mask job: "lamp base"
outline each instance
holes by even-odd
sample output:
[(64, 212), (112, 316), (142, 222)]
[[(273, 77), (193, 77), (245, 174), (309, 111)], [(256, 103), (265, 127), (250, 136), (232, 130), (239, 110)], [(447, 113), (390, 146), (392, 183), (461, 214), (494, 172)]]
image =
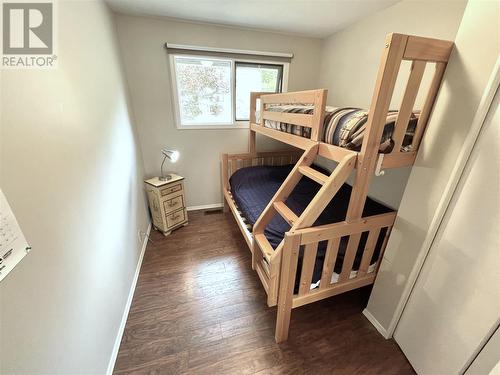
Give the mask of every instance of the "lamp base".
[(168, 174), (164, 176), (160, 176), (159, 179), (161, 181), (168, 181), (172, 179), (172, 175), (170, 174)]

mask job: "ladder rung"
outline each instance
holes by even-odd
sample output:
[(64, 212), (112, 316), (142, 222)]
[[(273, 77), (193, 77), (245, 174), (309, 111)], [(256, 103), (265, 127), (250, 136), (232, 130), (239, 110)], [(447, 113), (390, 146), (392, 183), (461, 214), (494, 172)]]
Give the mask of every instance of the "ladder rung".
[(290, 226), (293, 226), (296, 221), (298, 220), (298, 216), (283, 202), (274, 202), (273, 205), (276, 210), (285, 220)]
[(299, 166), (299, 171), (304, 175), (317, 182), (322, 185), (327, 181), (328, 177), (322, 173), (308, 166)]
[(261, 234), (256, 234), (255, 233), (254, 238), (262, 252), (267, 261), (270, 262), (271, 256), (273, 255), (274, 251), (272, 247), (267, 239), (263, 233), (259, 233)]

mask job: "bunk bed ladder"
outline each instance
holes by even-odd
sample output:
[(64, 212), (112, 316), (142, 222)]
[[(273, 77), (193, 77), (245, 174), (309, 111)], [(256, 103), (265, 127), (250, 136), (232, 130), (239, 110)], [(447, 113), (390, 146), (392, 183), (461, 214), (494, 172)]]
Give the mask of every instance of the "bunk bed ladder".
[(264, 257), (268, 263), (275, 252), (267, 240), (264, 234), (264, 230), (275, 214), (279, 213), (288, 222), (292, 225), (298, 218), (284, 203), (302, 177), (301, 169), (308, 167), (313, 163), (318, 151), (318, 145), (316, 144), (305, 151), (274, 196), (263, 211), (253, 228), (254, 242), (254, 249), (252, 259), (252, 268), (256, 270), (256, 262), (259, 260), (255, 257), (257, 252), (256, 245), (261, 250)]
[[(265, 272), (267, 277), (259, 275), (261, 279), (269, 279), (265, 287), (268, 293), (268, 303), (271, 307), (277, 303), (279, 264), (279, 260), (272, 262), (273, 258), (281, 256), (281, 251), (284, 245), (284, 240), (279, 244), (277, 248), (273, 249), (264, 234), (265, 228), (276, 214), (280, 214), (291, 227), (290, 232), (299, 229), (311, 227), (340, 188), (346, 181), (355, 167), (357, 156), (354, 152), (345, 156), (329, 176), (328, 176), (310, 167), (318, 152), (318, 146), (316, 145), (306, 150), (274, 196), (266, 207), (254, 226), (253, 232), (254, 238), (252, 256), (252, 268), (259, 273)], [(300, 180), (304, 175), (322, 185), (318, 192), (299, 217), (285, 204), (286, 200)]]

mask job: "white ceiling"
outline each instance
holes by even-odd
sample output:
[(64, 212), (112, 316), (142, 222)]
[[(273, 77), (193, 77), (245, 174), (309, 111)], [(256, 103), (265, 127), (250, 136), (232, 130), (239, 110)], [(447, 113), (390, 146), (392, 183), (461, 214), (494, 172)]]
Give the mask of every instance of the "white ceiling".
[(106, 0), (113, 10), (122, 13), (137, 15), (162, 16), (193, 21), (295, 34), (314, 37), (325, 37), (370, 14), (376, 12), (400, 1), (401, 0)]

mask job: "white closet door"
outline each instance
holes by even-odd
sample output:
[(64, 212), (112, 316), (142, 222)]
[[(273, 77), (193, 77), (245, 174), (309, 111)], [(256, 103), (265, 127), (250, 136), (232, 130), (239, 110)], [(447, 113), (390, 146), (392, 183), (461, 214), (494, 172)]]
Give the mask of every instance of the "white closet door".
[(495, 375), (500, 375), (500, 329), (497, 329), (493, 335), (486, 344), (477, 357), (466, 371), (466, 375), (482, 375), (486, 374)]
[(442, 223), (394, 334), (395, 339), (418, 374), (457, 374), (463, 372), (467, 365), (481, 345), (484, 338), (491, 334), (500, 316), (500, 112), (499, 107), (500, 95), (498, 90), (489, 112)]

